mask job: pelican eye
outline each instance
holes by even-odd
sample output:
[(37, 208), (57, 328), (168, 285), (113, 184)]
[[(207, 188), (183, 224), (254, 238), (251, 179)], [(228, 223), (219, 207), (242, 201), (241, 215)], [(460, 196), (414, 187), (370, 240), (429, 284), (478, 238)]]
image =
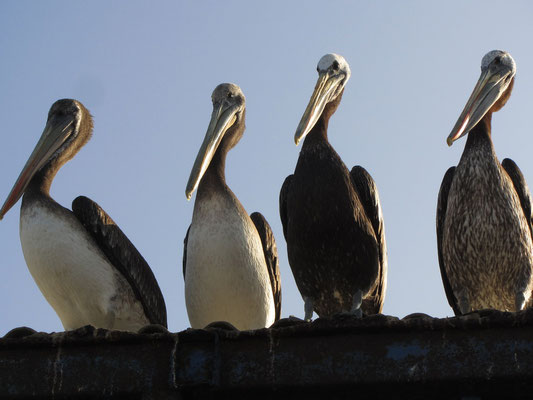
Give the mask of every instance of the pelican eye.
[(337, 71), (339, 68), (339, 64), (337, 60), (335, 60), (332, 65), (333, 70)]
[(233, 98), (234, 97), (233, 93), (229, 92), (227, 94), (227, 98)]

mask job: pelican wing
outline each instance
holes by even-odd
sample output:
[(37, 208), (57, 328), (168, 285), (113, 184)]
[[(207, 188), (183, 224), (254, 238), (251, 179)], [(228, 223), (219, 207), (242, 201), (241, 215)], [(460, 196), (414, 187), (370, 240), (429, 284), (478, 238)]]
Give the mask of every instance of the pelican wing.
[(439, 191), (438, 200), (436, 221), (438, 256), (441, 275), (445, 291), (449, 304), (454, 311), (455, 315), (461, 315), (457, 300), (454, 294), (447, 275), (445, 268), (442, 248), (443, 232), (446, 214), (449, 191), (452, 183), (456, 167), (450, 167), (447, 171), (444, 177)]
[(188, 235), (189, 237), (190, 228), (190, 224), (189, 227), (187, 230), (186, 235), (184, 239), (184, 243), (183, 262), (183, 276), (185, 280), (186, 270), (187, 253)]
[(289, 175), (285, 180), (283, 184), (280, 192), (279, 203), (279, 210), (283, 228), (283, 232), (286, 240), (287, 238), (288, 221), (287, 208), (287, 199), (293, 177), (293, 175)]
[(522, 208), (530, 229), (533, 236), (532, 215), (532, 201), (531, 194), (525, 179), (521, 171), (514, 161), (507, 158), (502, 161), (502, 165), (505, 170), (509, 176), (519, 197)]
[(96, 203), (84, 196), (79, 196), (72, 202), (72, 209), (74, 214), (93, 238), (114, 267), (123, 275), (130, 285), (135, 295), (142, 305), (145, 313), (151, 323), (167, 326), (167, 319), (165, 302), (158, 284), (152, 271), (145, 260), (135, 247), (105, 211)]
[(366, 214), (372, 225), (378, 245), (379, 253), (379, 269), (376, 284), (371, 292), (363, 299), (362, 310), (366, 315), (380, 313), (384, 303), (386, 291), (388, 262), (385, 234), (384, 221), (377, 188), (376, 184), (368, 172), (362, 166), (354, 166), (350, 173), (352, 182), (358, 194)]
[(262, 214), (258, 212), (253, 212), (250, 217), (256, 228), (259, 234), (262, 244), (269, 275), (274, 299), (276, 316), (275, 317), (276, 321), (280, 319), (281, 311), (281, 283), (279, 265), (277, 249), (273, 233), (270, 226)]

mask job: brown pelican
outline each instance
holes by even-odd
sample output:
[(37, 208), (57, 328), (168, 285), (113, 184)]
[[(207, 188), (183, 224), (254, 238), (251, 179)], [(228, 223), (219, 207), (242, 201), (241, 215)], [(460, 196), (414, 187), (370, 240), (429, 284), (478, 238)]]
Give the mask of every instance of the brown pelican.
[(511, 95), (516, 69), (515, 63), (511, 55), (503, 51), (495, 50), (486, 54), (481, 61), (481, 75), (465, 107), (447, 140), (448, 145), (468, 133), (468, 138), (459, 164), (446, 172), (439, 192), (437, 214), (437, 229), (438, 251), (441, 274), (449, 303), (457, 315), (480, 309), (489, 308), (514, 311), (523, 309), (532, 294), (533, 252), (531, 217), (531, 196), (525, 180), (517, 165), (511, 159), (504, 159), (501, 165), (496, 156), (491, 138), (491, 114), (502, 108)]
[(344, 87), (350, 76), (350, 68), (344, 58), (335, 54), (327, 54), (320, 59), (318, 66), (319, 78), (310, 101), (296, 130), (295, 143), (306, 137), (294, 173), (286, 178), (280, 193), (280, 213), (287, 245), (289, 261), (296, 282), (305, 303), (305, 319), (310, 320), (314, 310), (320, 317), (342, 312), (349, 312), (359, 316), (381, 312), (386, 291), (387, 260), (384, 225), (378, 192), (374, 181), (364, 168), (356, 165), (350, 172), (328, 141), (327, 130), (329, 119), (340, 103)]
[(47, 123), (42, 135), (0, 211), (0, 220), (23, 194), (20, 219), (20, 235), (24, 256), (30, 272), (42, 293), (58, 315), (65, 329), (70, 330), (86, 325), (110, 329), (136, 331), (145, 325), (152, 323), (166, 326), (166, 311), (163, 297), (153, 274), (146, 262), (133, 245), (113, 221), (96, 203), (85, 197), (78, 197), (72, 203), (72, 212), (55, 202), (49, 193), (52, 181), (62, 165), (69, 161), (90, 138), (93, 126), (92, 118), (89, 112), (78, 100), (63, 99), (54, 103), (49, 111)]
[(271, 228), (261, 214), (256, 212), (249, 216), (237, 198), (225, 182), (225, 161), (228, 151), (236, 145), (242, 136), (245, 128), (245, 97), (237, 85), (225, 83), (216, 87), (212, 95), (213, 111), (208, 128), (190, 175), (186, 190), (186, 196), (188, 200), (198, 187), (192, 221), (184, 241), (183, 271), (185, 282), (185, 296), (188, 315), (192, 328), (202, 328), (211, 322), (225, 320), (241, 330), (257, 329), (269, 326), (280, 317), (281, 305), (281, 292), (277, 250)]

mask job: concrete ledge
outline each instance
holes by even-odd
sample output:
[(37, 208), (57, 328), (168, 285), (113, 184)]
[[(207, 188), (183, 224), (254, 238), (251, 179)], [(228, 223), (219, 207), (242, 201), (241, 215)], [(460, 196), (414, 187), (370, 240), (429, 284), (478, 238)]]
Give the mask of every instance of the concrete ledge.
[(137, 334), (84, 327), (74, 331), (50, 334), (34, 332), (27, 328), (17, 328), (0, 339), (0, 398), (11, 399), (33, 398), (38, 399), (106, 398), (151, 399), (208, 398), (229, 394), (267, 398), (283, 394), (305, 394), (307, 398), (322, 398), (327, 395), (336, 398), (380, 398), (526, 398), (533, 390), (533, 309), (517, 313), (505, 313), (487, 310), (458, 318), (437, 319), (421, 314), (415, 314), (402, 319), (380, 315), (358, 320), (346, 317), (322, 319), (307, 323), (294, 319), (281, 320), (269, 329), (240, 332), (223, 323), (204, 330), (189, 330), (171, 334), (162, 328), (148, 327)]

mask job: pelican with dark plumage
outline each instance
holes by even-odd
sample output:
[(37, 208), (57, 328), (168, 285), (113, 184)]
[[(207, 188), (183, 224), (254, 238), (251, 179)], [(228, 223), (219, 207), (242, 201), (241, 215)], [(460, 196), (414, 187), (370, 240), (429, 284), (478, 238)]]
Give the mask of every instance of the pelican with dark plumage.
[(74, 200), (71, 211), (55, 202), (49, 195), (52, 182), (59, 169), (76, 154), (91, 136), (93, 126), (91, 114), (79, 101), (64, 99), (53, 104), (49, 112), (46, 126), (40, 139), (0, 211), (0, 220), (23, 194), (20, 218), (20, 235), (23, 253), (29, 270), (43, 295), (56, 312), (66, 330), (74, 329), (87, 325), (110, 329), (134, 331), (150, 323), (166, 326), (166, 308), (160, 289), (149, 266), (133, 245), (113, 221), (96, 203), (85, 197), (80, 196)]
[(305, 138), (294, 173), (286, 178), (280, 193), (280, 214), (287, 245), (289, 262), (296, 282), (305, 304), (305, 319), (310, 320), (314, 311), (321, 317), (341, 313), (352, 313), (358, 317), (381, 312), (385, 296), (387, 273), (387, 259), (384, 224), (377, 188), (372, 178), (364, 168), (356, 165), (350, 172), (328, 140), (327, 131), (329, 119), (336, 110), (341, 100), (345, 85), (350, 76), (350, 67), (343, 57), (335, 54), (327, 54), (320, 59), (317, 69), (319, 74), (318, 82), (296, 131), (295, 138), (296, 145)]
[(522, 310), (530, 299), (533, 283), (533, 250), (531, 216), (531, 196), (525, 180), (518, 166), (511, 159), (504, 159), (500, 165), (491, 138), (491, 115), (503, 107), (511, 95), (516, 69), (515, 62), (509, 53), (497, 50), (488, 53), (482, 58), (480, 78), (447, 140), (448, 145), (468, 133), (468, 138), (459, 164), (446, 172), (439, 192), (437, 212), (437, 233), (439, 264), (448, 301), (457, 315), (485, 308), (512, 311)]
[(210, 123), (190, 175), (186, 190), (186, 198), (190, 199), (194, 191), (198, 189), (192, 220), (184, 242), (183, 272), (185, 283), (185, 296), (188, 315), (192, 328), (203, 328), (213, 321), (228, 321), (241, 331), (268, 327), (281, 316), (281, 290), (277, 251), (272, 231), (264, 217), (258, 211), (249, 216), (225, 181), (225, 162), (228, 151), (236, 145), (242, 136), (245, 128), (245, 98), (240, 88), (233, 84), (222, 84), (216, 87), (212, 95), (213, 109)]

